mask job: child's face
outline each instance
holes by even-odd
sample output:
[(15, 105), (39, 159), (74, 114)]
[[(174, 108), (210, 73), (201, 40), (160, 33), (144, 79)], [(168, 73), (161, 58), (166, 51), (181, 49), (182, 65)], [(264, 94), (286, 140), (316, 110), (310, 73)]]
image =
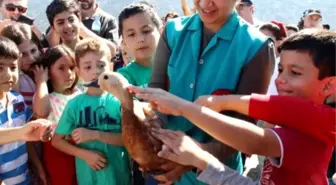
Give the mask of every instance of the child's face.
[(50, 72), (50, 78), (53, 88), (56, 90), (62, 91), (62, 92), (71, 87), (75, 81), (76, 77), (75, 67), (75, 63), (74, 65), (71, 60), (68, 56), (64, 56), (59, 59), (51, 66), (49, 70)]
[(126, 19), (122, 22), (123, 26), (123, 33), (122, 33), (124, 41), (129, 50), (134, 56), (136, 60), (150, 59), (153, 54), (155, 53), (156, 49), (160, 36), (159, 29), (155, 25), (151, 19), (150, 15), (147, 13), (140, 13)]
[(30, 68), (33, 63), (36, 62), (37, 58), (40, 57), (41, 53), (36, 44), (29, 40), (27, 40), (25, 41), (19, 45), (18, 46), (19, 50), (22, 55), (19, 62), (20, 70), (27, 72)]
[(11, 90), (14, 84), (16, 84), (18, 81), (19, 70), (18, 69), (18, 60), (12, 59), (0, 59), (0, 91), (3, 92), (7, 92)]
[(335, 77), (331, 77), (320, 80), (318, 79), (319, 71), (314, 65), (310, 54), (306, 53), (289, 50), (285, 50), (281, 52), (280, 58), (281, 60), (279, 66), (279, 75), (275, 81), (276, 85), (279, 95), (283, 95), (296, 96), (304, 98), (309, 99), (317, 103), (323, 103), (326, 98), (327, 97), (335, 92)]
[(79, 63), (78, 72), (79, 76), (84, 82), (89, 83), (98, 80), (98, 77), (104, 72), (112, 70), (111, 68), (110, 70), (111, 64), (110, 66), (110, 61), (107, 56), (102, 56), (102, 55), (96, 52), (89, 52), (79, 59)]
[(71, 42), (76, 39), (77, 39), (79, 35), (80, 21), (77, 16), (73, 13), (67, 12), (69, 11), (64, 11), (64, 12), (57, 14), (54, 18), (53, 24), (53, 28), (57, 34), (61, 37), (62, 41), (67, 42)]

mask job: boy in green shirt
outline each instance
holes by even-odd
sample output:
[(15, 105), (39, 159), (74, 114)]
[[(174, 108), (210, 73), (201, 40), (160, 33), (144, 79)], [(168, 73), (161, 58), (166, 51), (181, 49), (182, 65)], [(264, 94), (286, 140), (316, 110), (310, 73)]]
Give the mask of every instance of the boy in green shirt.
[(123, 38), (123, 43), (134, 56), (135, 60), (130, 62), (127, 66), (118, 70), (118, 72), (124, 76), (128, 81), (131, 84), (135, 86), (140, 86), (144, 87), (149, 83), (152, 72), (152, 64), (151, 60), (156, 50), (157, 46), (160, 36), (160, 31), (162, 27), (162, 23), (158, 15), (153, 8), (147, 5), (141, 3), (139, 4), (133, 4), (126, 7), (122, 11), (119, 16), (119, 33)]
[[(127, 152), (123, 145), (121, 134), (121, 126), (120, 103), (116, 98), (100, 89), (97, 84), (97, 80), (100, 74), (106, 71), (110, 71), (110, 65), (111, 55), (108, 47), (104, 44), (95, 40), (88, 39), (80, 41), (76, 48), (75, 52), (77, 65), (77, 71), (79, 75), (87, 84), (87, 89), (86, 93), (79, 95), (68, 102), (56, 129), (56, 133), (52, 141), (53, 146), (68, 154), (76, 157), (76, 172), (79, 185), (130, 185), (130, 177), (129, 160)], [(71, 136), (74, 145), (67, 141), (68, 136)]]

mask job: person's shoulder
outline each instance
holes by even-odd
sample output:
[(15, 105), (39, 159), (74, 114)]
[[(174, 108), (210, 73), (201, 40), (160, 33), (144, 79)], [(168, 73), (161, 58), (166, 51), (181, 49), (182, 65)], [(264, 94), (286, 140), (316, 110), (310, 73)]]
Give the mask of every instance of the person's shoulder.
[(21, 93), (14, 90), (12, 90), (7, 93), (7, 94), (10, 98), (10, 99), (13, 103), (24, 102), (24, 98)]
[(117, 72), (127, 72), (134, 67), (133, 66), (134, 61), (132, 61), (130, 62), (125, 66), (121, 68), (118, 69)]
[(198, 14), (194, 14), (190, 16), (183, 16), (176, 18), (168, 20), (167, 24), (166, 25), (166, 30), (168, 29), (172, 29), (176, 31), (178, 31), (182, 30), (186, 27), (190, 27), (188, 26), (194, 23), (202, 23), (199, 21), (201, 21), (199, 16)]
[(114, 105), (118, 105), (119, 106), (120, 105), (120, 101), (114, 96), (111, 94), (106, 92), (103, 97), (105, 98), (105, 99), (108, 103), (113, 102)]
[(79, 94), (70, 99), (67, 103), (67, 106), (75, 106), (84, 102), (85, 102), (86, 98), (87, 100), (87, 95), (84, 93), (79, 93)]
[(266, 36), (261, 32), (259, 30), (255, 25), (252, 25), (250, 24), (240, 17), (238, 17), (238, 20), (239, 24), (237, 32), (240, 35), (238, 36), (244, 37), (245, 42), (246, 41), (259, 42), (263, 43), (268, 40), (268, 37)]
[(131, 61), (129, 64), (117, 70), (117, 72), (124, 76), (129, 82), (130, 84), (131, 82), (129, 81), (133, 80), (131, 79), (134, 74), (134, 70), (136, 70), (136, 65), (134, 61)]
[(99, 9), (97, 13), (97, 14), (100, 18), (105, 20), (106, 21), (116, 21), (116, 18), (112, 15), (106, 12), (100, 8)]

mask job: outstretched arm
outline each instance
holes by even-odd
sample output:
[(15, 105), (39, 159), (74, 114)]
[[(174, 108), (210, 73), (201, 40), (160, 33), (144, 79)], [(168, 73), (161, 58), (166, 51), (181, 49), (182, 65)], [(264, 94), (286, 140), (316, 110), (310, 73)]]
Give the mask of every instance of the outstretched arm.
[(9, 128), (0, 128), (0, 145), (6, 144), (18, 141), (38, 141), (42, 139), (43, 138), (49, 138), (51, 133), (51, 123), (47, 120), (40, 119), (29, 122), (21, 127)]
[[(212, 96), (202, 97), (197, 100), (196, 103), (213, 109), (222, 110), (232, 110), (254, 118), (266, 121), (279, 126), (292, 128), (298, 130), (323, 141), (335, 145), (336, 116), (335, 118), (336, 110), (326, 105), (316, 104), (309, 100), (306, 100), (298, 97), (286, 96), (273, 96), (252, 94), (252, 96), (231, 95), (225, 96)], [(319, 129), (316, 129), (316, 123), (319, 123)]]
[(191, 166), (195, 167), (201, 171), (197, 179), (205, 183), (210, 184), (215, 184), (222, 185), (220, 184), (233, 185), (237, 184), (242, 185), (257, 185), (249, 178), (245, 177), (241, 175), (236, 171), (231, 169), (223, 164), (215, 157), (201, 148), (199, 146), (195, 141), (188, 136), (181, 132), (160, 129), (152, 132), (153, 136), (161, 140), (164, 144), (161, 151), (158, 154), (159, 156), (183, 165)]
[(264, 130), (251, 123), (238, 119), (223, 115), (214, 111), (191, 102), (186, 101), (167, 92), (160, 89), (153, 89), (149, 88), (143, 89), (135, 87), (129, 87), (129, 91), (135, 92), (137, 97), (151, 102), (154, 108), (166, 114), (172, 114), (176, 116), (184, 116), (194, 124), (219, 141), (228, 145), (231, 147), (248, 154), (256, 154), (274, 157), (280, 157), (281, 153), (280, 144), (275, 134), (270, 130)]
[(193, 13), (197, 13), (196, 12), (195, 8), (191, 9), (188, 7), (188, 5), (187, 0), (181, 0), (181, 2), (182, 10), (185, 16), (189, 16), (195, 14)]

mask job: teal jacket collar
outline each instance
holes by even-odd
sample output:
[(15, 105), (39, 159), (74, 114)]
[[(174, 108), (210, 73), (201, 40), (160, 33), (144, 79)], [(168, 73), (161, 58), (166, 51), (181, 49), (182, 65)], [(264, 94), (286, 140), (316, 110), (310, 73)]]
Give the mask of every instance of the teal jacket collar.
[[(230, 41), (232, 40), (234, 36), (238, 25), (240, 20), (236, 11), (234, 11), (231, 16), (228, 20), (221, 28), (216, 34), (216, 36), (224, 40)], [(201, 31), (203, 26), (203, 23), (199, 15), (200, 14), (195, 14), (194, 21), (188, 26), (188, 30), (193, 31)]]

